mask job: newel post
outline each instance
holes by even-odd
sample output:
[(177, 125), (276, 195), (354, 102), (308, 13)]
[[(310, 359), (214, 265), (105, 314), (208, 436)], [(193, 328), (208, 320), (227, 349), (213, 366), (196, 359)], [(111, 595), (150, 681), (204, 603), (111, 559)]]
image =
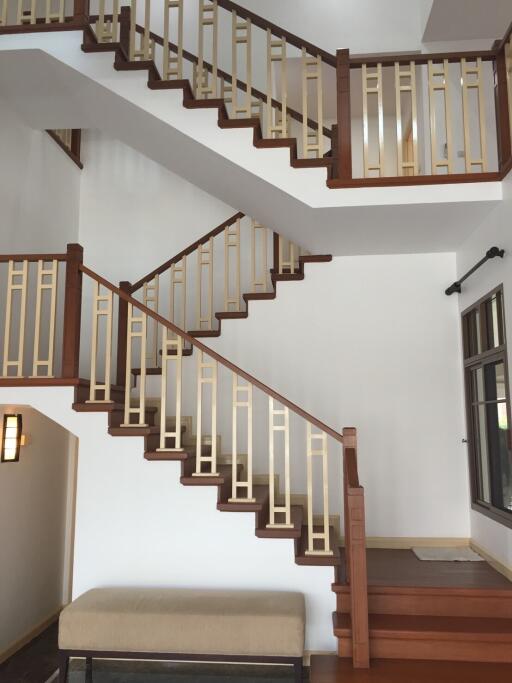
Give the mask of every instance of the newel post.
[(81, 312), (82, 294), (82, 274), (80, 267), (83, 262), (83, 248), (78, 244), (67, 244), (67, 254), (65, 284), (64, 325), (62, 356), (62, 378), (79, 378), (80, 345)]
[(90, 0), (74, 0), (73, 5), (73, 10), (74, 22), (80, 24), (86, 24), (88, 21), (90, 10)]
[[(118, 339), (116, 383), (120, 386), (124, 386), (126, 379), (126, 366), (127, 344), (128, 303), (123, 299), (119, 297), (118, 320)], [(130, 282), (124, 281), (119, 283), (119, 289), (129, 295), (132, 293), (132, 287)]]
[(131, 10), (130, 6), (122, 6), (120, 10), (119, 25), (119, 40), (121, 49), (126, 59), (130, 60), (130, 44), (131, 22)]
[(337, 124), (334, 130), (333, 143), (333, 158), (335, 161), (334, 178), (344, 182), (352, 179), (351, 122), (350, 83), (350, 55), (348, 49), (341, 49), (336, 51), (336, 76), (337, 98)]
[[(500, 171), (509, 162), (512, 156), (512, 151), (509, 104), (506, 53), (506, 43), (498, 52), (496, 58), (493, 62), (496, 118), (497, 122), (498, 149), (499, 167)], [(498, 48), (499, 44), (494, 47)]]
[(368, 668), (370, 659), (369, 646), (367, 569), (366, 552), (364, 489), (359, 485), (357, 469), (357, 433), (355, 428), (343, 428), (344, 459), (344, 502), (345, 552), (347, 567), (347, 580), (350, 590), (350, 607), (351, 611), (353, 664), (354, 668)]

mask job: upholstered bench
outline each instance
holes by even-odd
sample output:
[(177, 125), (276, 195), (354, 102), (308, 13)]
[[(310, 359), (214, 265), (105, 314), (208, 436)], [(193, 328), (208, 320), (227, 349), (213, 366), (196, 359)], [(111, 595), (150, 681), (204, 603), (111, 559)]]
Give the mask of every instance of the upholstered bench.
[(60, 682), (66, 682), (69, 657), (81, 657), (86, 659), (86, 669), (92, 672), (92, 658), (140, 659), (148, 660), (270, 663), (294, 666), (295, 681), (302, 681), (305, 623), (305, 605), (303, 594), (287, 592), (204, 590), (157, 588), (98, 588), (86, 592), (62, 611), (59, 622)]

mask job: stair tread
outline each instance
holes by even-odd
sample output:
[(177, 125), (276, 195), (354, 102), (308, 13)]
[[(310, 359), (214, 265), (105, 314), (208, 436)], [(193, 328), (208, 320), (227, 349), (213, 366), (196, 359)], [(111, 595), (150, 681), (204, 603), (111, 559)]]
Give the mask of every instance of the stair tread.
[[(502, 639), (512, 642), (512, 618), (476, 617), (462, 617), (405, 615), (369, 614), (369, 628), (371, 637), (384, 637), (419, 638), (444, 639), (448, 635), (459, 638), (494, 638), (498, 636)], [(349, 614), (335, 613), (333, 618), (335, 635), (346, 635), (351, 632), (351, 619)]]
[(299, 538), (302, 532), (302, 524), (304, 515), (304, 511), (302, 505), (291, 505), (291, 522), (294, 528), (268, 528), (265, 526), (256, 528), (256, 536), (260, 538)]
[(218, 476), (210, 476), (206, 475), (196, 476), (183, 476), (180, 478), (180, 482), (185, 485), (194, 486), (219, 486), (231, 479), (232, 468), (230, 464), (217, 465)]
[[(314, 565), (337, 566), (340, 561), (340, 555), (338, 546), (336, 540), (336, 534), (333, 526), (329, 526), (329, 530), (330, 534), (329, 538), (332, 555), (310, 555), (306, 553), (308, 545), (308, 529), (307, 525), (303, 525), (300, 537), (296, 542), (296, 563), (302, 565)], [(312, 528), (316, 532), (322, 529), (316, 525)]]
[(255, 485), (253, 488), (253, 497), (256, 502), (229, 502), (228, 500), (224, 500), (218, 503), (217, 509), (223, 511), (230, 511), (234, 512), (238, 511), (245, 512), (260, 512), (267, 503), (268, 502), (269, 492), (267, 485)]
[(189, 335), (195, 337), (216, 337), (220, 336), (220, 331), (218, 330), (193, 330), (188, 332)]

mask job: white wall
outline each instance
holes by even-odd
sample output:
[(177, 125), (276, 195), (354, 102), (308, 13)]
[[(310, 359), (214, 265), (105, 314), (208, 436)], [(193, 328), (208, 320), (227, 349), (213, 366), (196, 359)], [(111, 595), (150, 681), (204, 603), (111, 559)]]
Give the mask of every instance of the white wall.
[(83, 136), (83, 157), (84, 167), (81, 184), (79, 240), (85, 251), (84, 258), (89, 266), (113, 281), (128, 280), (134, 282), (233, 215), (237, 210), (203, 191), (125, 144), (98, 130), (86, 130)]
[(77, 413), (72, 410), (73, 389), (64, 387), (44, 388), (0, 387), (0, 403), (11, 400), (33, 406), (61, 424), (79, 438), (80, 457), (78, 466), (73, 596), (77, 597), (85, 591), (96, 586), (115, 585), (239, 588), (300, 591), (305, 594), (307, 607), (307, 646), (309, 650), (334, 651), (336, 644), (332, 631), (331, 613), (335, 608), (335, 597), (331, 590), (334, 573), (331, 567), (303, 567), (295, 565), (293, 540), (256, 539), (254, 515), (247, 513), (223, 513), (216, 511), (216, 489), (207, 487), (183, 487), (179, 482), (179, 463), (149, 462), (143, 459), (144, 443), (142, 438), (108, 436), (106, 414)]
[(0, 167), (0, 200), (1, 212), (0, 249), (2, 253), (27, 252), (62, 252), (68, 242), (75, 242), (78, 235), (78, 214), (80, 183), (80, 170), (45, 131), (31, 129), (22, 123), (18, 117), (9, 110), (6, 99), (0, 97), (0, 145), (2, 160)]
[[(492, 215), (461, 247), (457, 253), (457, 272), (460, 277), (483, 257), (486, 251), (495, 245), (506, 250), (504, 260), (496, 259), (486, 264), (465, 282), (459, 300), (460, 312), (500, 284), (504, 285), (505, 319), (508, 326), (508, 345), (510, 358), (512, 319), (512, 269), (511, 265), (512, 247), (512, 173), (503, 181), (505, 198), (501, 206), (494, 211)], [(471, 511), (471, 525), (472, 537), (480, 546), (507, 566), (512, 569), (512, 530), (485, 517), (476, 511)], [(512, 365), (509, 361), (509, 372), (512, 368)]]
[[(0, 535), (1, 551), (0, 574), (0, 655), (56, 613), (69, 598), (69, 571), (71, 564), (72, 508), (69, 481), (75, 455), (74, 439), (67, 431), (37, 411), (24, 405), (18, 406), (10, 404), (0, 406), (0, 421), (6, 412), (22, 413), (23, 433), (30, 436), (32, 444), (22, 447), (19, 462), (0, 464)], [(11, 397), (6, 390), (0, 402), (5, 404)]]
[[(335, 429), (355, 425), (359, 431), (360, 474), (366, 493), (368, 535), (390, 537), (469, 537), (469, 491), (466, 453), (462, 441), (464, 430), (458, 302), (444, 296), (444, 290), (455, 278), (455, 258), (453, 254), (381, 256), (336, 258), (331, 264), (308, 264), (304, 282), (279, 283), (275, 302), (251, 302), (247, 321), (224, 321), (222, 337), (209, 345)], [(336, 450), (331, 455), (331, 464), (336, 461)]]

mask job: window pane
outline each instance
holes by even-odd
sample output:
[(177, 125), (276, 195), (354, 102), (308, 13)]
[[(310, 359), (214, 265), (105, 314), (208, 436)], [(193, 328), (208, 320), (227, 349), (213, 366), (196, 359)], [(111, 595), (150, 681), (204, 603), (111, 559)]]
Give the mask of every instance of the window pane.
[(481, 353), (480, 332), (480, 315), (478, 309), (474, 309), (467, 314), (464, 319), (464, 331), (465, 341), (464, 345), (465, 355), (466, 358), (475, 356)]
[(478, 499), (488, 503), (491, 502), (489, 462), (487, 443), (487, 436), (485, 406), (481, 405), (474, 407), (472, 412), (473, 416), (474, 448), (476, 459), (475, 465), (476, 465)]
[[(506, 400), (505, 370), (504, 362), (499, 362), (486, 365), (485, 368), (485, 400), (487, 401)], [(480, 397), (478, 400), (482, 400)]]
[(499, 508), (512, 510), (512, 454), (509, 448), (508, 437), (508, 419), (506, 402), (486, 405), (487, 415), (488, 447), (491, 459), (492, 503)]
[(500, 293), (497, 293), (485, 303), (486, 309), (486, 321), (487, 348), (490, 349), (495, 348), (503, 344), (503, 336), (501, 296)]

